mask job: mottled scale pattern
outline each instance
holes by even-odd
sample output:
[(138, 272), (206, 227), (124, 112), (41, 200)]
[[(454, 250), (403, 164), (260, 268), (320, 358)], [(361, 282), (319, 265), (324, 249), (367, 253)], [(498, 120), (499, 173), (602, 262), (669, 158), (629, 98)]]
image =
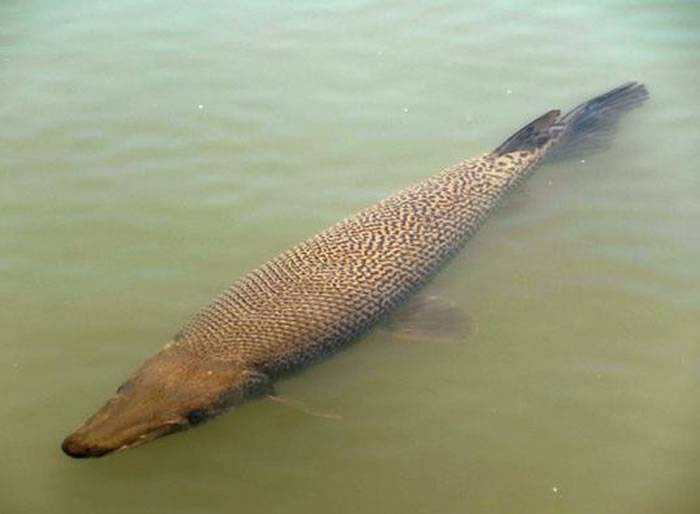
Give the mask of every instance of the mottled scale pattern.
[(176, 337), (176, 344), (203, 357), (230, 361), (274, 376), (297, 367), (351, 340), (395, 308), (463, 245), (503, 196), (528, 175), (544, 154), (541, 148), (533, 151), (513, 152), (500, 156), (492, 154), (461, 162), (340, 222), (275, 258), (238, 281), (195, 316)]
[(275, 375), (301, 365), (348, 342), (393, 310), (464, 244), (504, 196), (529, 175), (545, 157), (572, 155), (605, 147), (622, 115), (643, 103), (649, 96), (644, 84), (629, 82), (581, 104), (562, 117), (559, 110), (549, 111), (515, 133), (491, 153), (461, 162), (346, 219), (272, 260), (234, 284), (192, 319), (176, 337), (175, 344), (202, 357), (228, 361), (244, 368)]

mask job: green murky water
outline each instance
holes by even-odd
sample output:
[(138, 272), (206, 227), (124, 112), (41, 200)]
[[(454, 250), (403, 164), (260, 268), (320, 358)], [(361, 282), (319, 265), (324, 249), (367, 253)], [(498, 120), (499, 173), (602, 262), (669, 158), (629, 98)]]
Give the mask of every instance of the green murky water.
[[(358, 513), (694, 513), (700, 511), (700, 180), (696, 150), (700, 137), (700, 3), (610, 1), (569, 6), (562, 2), (345, 2), (114, 1), (3, 1), (0, 5), (0, 389), (0, 448), (0, 511), (10, 513)], [(584, 161), (547, 166), (486, 225), (461, 256), (429, 288), (458, 302), (479, 326), (458, 345), (404, 344), (379, 331), (332, 359), (278, 385), (281, 394), (343, 419), (320, 419), (267, 401), (251, 404), (201, 428), (107, 459), (79, 463), (59, 452), (61, 438), (93, 411), (135, 366), (165, 343), (198, 308), (239, 275), (338, 219), (457, 160), (489, 150), (530, 119), (553, 107), (565, 108), (629, 79), (645, 81), (653, 100), (628, 117), (612, 150)]]

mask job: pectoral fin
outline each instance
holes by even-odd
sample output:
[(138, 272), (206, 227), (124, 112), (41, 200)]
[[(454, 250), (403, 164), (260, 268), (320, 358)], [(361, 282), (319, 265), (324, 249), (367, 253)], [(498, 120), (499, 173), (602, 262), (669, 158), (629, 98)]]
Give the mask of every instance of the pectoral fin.
[(342, 419), (342, 416), (336, 414), (312, 410), (302, 402), (298, 400), (294, 400), (289, 398), (268, 393), (267, 398), (277, 403), (302, 413), (308, 415), (325, 419), (329, 419), (338, 420)]
[(272, 382), (267, 374), (255, 370), (251, 369), (245, 371), (245, 377), (244, 386), (250, 396), (258, 396), (274, 394), (274, 387)]
[(432, 295), (419, 295), (402, 306), (386, 323), (386, 327), (392, 334), (401, 339), (410, 342), (418, 342), (425, 341), (445, 343), (460, 342), (475, 331), (475, 324), (457, 305), (450, 301), (441, 297)]

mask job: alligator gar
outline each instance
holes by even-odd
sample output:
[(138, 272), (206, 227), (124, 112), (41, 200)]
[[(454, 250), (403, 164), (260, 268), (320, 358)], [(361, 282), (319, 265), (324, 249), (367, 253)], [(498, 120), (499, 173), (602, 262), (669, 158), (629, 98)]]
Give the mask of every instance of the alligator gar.
[(187, 429), (230, 408), (271, 391), (273, 381), (353, 341), (402, 304), (460, 250), (502, 199), (527, 178), (543, 161), (564, 158), (603, 148), (609, 141), (622, 114), (646, 101), (648, 95), (645, 85), (631, 81), (582, 104), (562, 116), (559, 110), (550, 110), (520, 130), (491, 152), (456, 164), (336, 224), (291, 249), (243, 277), (201, 310), (161, 351), (146, 361), (101, 409), (62, 442), (64, 452), (73, 457), (95, 457), (139, 445), (170, 433)]

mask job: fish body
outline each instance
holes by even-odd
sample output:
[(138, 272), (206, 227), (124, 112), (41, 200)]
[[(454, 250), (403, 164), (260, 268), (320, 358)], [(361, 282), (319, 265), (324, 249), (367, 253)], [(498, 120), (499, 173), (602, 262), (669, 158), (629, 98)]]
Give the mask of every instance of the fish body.
[(62, 443), (65, 452), (74, 457), (99, 456), (120, 449), (133, 447), (166, 434), (188, 428), (221, 412), (271, 390), (271, 383), (281, 375), (302, 367), (352, 341), (402, 304), (464, 245), (504, 197), (528, 177), (546, 159), (567, 157), (600, 148), (607, 143), (620, 115), (648, 98), (645, 86), (630, 82), (586, 102), (563, 116), (558, 110), (550, 111), (523, 128), (490, 153), (458, 163), (338, 223), (284, 253), (243, 277), (199, 312), (163, 350), (150, 359), (121, 386), (109, 402)]
[(303, 365), (351, 340), (399, 305), (465, 243), (503, 196), (528, 174), (540, 158), (535, 152), (497, 156), (489, 154), (459, 163), (426, 180), (405, 189), (312, 237), (250, 273), (218, 297), (193, 318), (175, 338), (174, 345), (201, 357), (232, 361), (266, 374), (272, 378)]

